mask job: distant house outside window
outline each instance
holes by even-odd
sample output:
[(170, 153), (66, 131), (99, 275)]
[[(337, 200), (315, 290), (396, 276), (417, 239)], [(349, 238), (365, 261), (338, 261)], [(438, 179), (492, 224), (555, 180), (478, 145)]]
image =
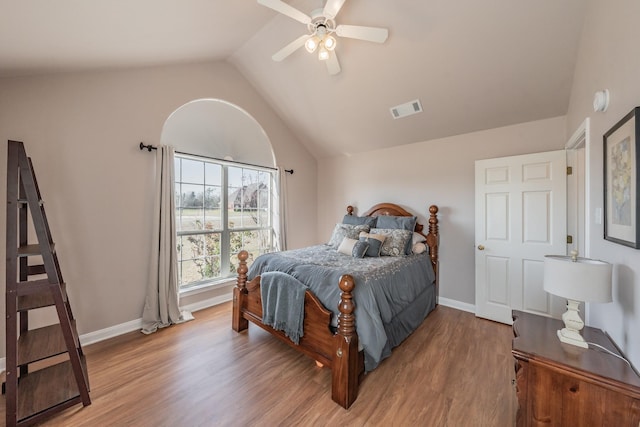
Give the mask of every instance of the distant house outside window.
[(243, 249), (249, 251), (249, 263), (260, 254), (273, 251), (274, 243), (273, 212), (273, 199), (272, 192), (275, 172), (269, 169), (236, 164), (176, 153), (175, 162), (175, 186), (178, 251), (178, 272), (181, 289), (185, 290), (219, 281), (235, 276), (238, 265), (237, 253)]

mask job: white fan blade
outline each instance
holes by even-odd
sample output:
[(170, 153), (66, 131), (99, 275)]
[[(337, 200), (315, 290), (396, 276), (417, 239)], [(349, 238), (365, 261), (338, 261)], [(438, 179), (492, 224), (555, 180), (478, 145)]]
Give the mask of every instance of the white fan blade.
[(270, 8), (293, 19), (305, 24), (311, 23), (311, 18), (297, 9), (279, 0), (257, 0), (258, 3), (262, 5)]
[(273, 55), (272, 58), (275, 61), (281, 61), (290, 55), (295, 51), (304, 45), (306, 41), (310, 36), (308, 33), (296, 39), (292, 42)]
[(338, 36), (357, 39), (379, 43), (384, 43), (388, 36), (388, 30), (385, 28), (370, 27), (347, 25), (338, 25), (335, 32)]
[(335, 18), (338, 13), (343, 5), (345, 1), (346, 0), (327, 0), (327, 1), (323, 10), (323, 16), (327, 17), (332, 19)]
[(330, 75), (334, 75), (339, 74), (341, 70), (340, 65), (338, 61), (337, 56), (335, 51), (331, 51), (333, 52), (330, 52), (329, 57), (325, 62), (326, 62), (328, 71)]

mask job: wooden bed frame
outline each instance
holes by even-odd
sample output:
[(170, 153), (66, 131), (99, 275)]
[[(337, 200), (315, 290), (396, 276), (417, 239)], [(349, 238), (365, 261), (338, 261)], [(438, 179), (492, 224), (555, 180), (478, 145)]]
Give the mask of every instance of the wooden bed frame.
[[(238, 255), (239, 261), (237, 284), (233, 291), (232, 329), (238, 332), (248, 329), (249, 321), (264, 329), (299, 351), (316, 360), (319, 364), (330, 367), (332, 371), (332, 399), (343, 407), (348, 409), (357, 397), (359, 384), (364, 371), (364, 351), (358, 351), (358, 337), (356, 333), (353, 296), (354, 280), (350, 275), (346, 274), (341, 277), (338, 285), (342, 291), (339, 305), (338, 326), (334, 333), (331, 327), (331, 311), (325, 308), (312, 292), (306, 290), (304, 306), (304, 336), (300, 338), (299, 345), (295, 345), (284, 333), (262, 323), (262, 310), (260, 286), (260, 275), (247, 282), (247, 263), (248, 253), (243, 250)], [(426, 243), (429, 248), (430, 259), (436, 276), (436, 297), (438, 293), (438, 244), (439, 240), (437, 206), (433, 205), (429, 208), (428, 232), (423, 234), (423, 224), (416, 224), (415, 231), (426, 237)], [(373, 207), (362, 216), (392, 215), (397, 216), (414, 216), (396, 204), (380, 203)], [(347, 206), (347, 214), (352, 215), (354, 210), (352, 206)]]

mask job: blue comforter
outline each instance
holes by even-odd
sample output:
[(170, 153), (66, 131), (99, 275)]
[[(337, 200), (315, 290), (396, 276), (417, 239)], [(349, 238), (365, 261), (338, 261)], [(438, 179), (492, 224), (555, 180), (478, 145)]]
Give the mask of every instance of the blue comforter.
[[(356, 325), (359, 341), (365, 353), (365, 370), (369, 371), (374, 369), (382, 359), (390, 354), (390, 349), (401, 342), (412, 330), (419, 325), (435, 304), (434, 282), (435, 276), (427, 253), (415, 254), (403, 257), (367, 257), (360, 259), (339, 253), (334, 248), (323, 244), (300, 249), (261, 255), (252, 264), (248, 273), (249, 280), (268, 271), (279, 271), (290, 275), (306, 285), (323, 304), (337, 316), (340, 298), (339, 279), (343, 274), (349, 274), (353, 276), (356, 285), (354, 290)], [(394, 322), (397, 317), (401, 318), (401, 322)]]

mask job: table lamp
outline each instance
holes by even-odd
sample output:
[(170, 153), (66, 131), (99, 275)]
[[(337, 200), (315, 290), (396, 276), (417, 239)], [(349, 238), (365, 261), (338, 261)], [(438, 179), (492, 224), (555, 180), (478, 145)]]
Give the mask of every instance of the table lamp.
[(567, 299), (567, 310), (562, 316), (565, 327), (557, 332), (560, 341), (588, 349), (587, 343), (579, 332), (584, 328), (584, 323), (580, 316), (579, 309), (579, 302), (595, 302), (604, 303), (612, 301), (612, 264), (603, 261), (577, 257), (577, 251), (572, 251), (570, 256), (546, 255), (544, 261), (544, 271), (543, 286), (544, 290), (550, 293)]

